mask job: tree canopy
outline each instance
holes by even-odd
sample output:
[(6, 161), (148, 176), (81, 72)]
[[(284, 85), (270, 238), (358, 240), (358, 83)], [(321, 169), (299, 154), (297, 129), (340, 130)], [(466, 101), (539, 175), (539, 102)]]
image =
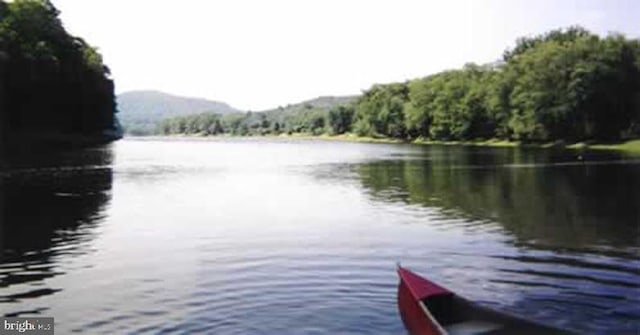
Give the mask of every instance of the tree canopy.
[(42, 132), (73, 134), (103, 134), (116, 129), (115, 117), (114, 86), (109, 70), (104, 64), (100, 53), (81, 38), (68, 34), (60, 21), (58, 11), (49, 0), (18, 0), (7, 2), (0, 0), (0, 55), (4, 55), (4, 70), (0, 74), (4, 88), (3, 129), (12, 134)]
[[(612, 141), (640, 137), (640, 41), (617, 34), (601, 37), (577, 26), (551, 31), (538, 36), (519, 38), (513, 48), (505, 51), (501, 60), (487, 65), (468, 64), (463, 67), (400, 83), (373, 85), (354, 101), (326, 108), (309, 105), (299, 107), (293, 114), (275, 111), (225, 117), (220, 119), (223, 132), (238, 135), (256, 135), (277, 133), (340, 134), (350, 131), (362, 136), (398, 138), (405, 140), (420, 138), (436, 140), (502, 139), (526, 142), (575, 141)], [(180, 132), (207, 132), (207, 123), (203, 121), (200, 127), (163, 127), (163, 133), (172, 133), (180, 129), (188, 129)], [(204, 120), (201, 115), (184, 119), (171, 119), (169, 123), (188, 123), (194, 120)]]
[[(555, 30), (539, 37), (519, 39), (513, 49), (505, 52), (503, 62), (484, 66), (469, 64), (461, 69), (448, 71), (400, 84), (376, 85), (362, 95), (356, 106), (357, 120), (356, 125), (362, 134), (406, 138), (422, 137), (440, 140), (465, 140), (481, 138), (497, 138), (526, 141), (583, 140), (618, 140), (640, 136), (640, 42), (636, 39), (628, 39), (616, 33), (603, 38), (577, 26), (563, 30)], [(406, 134), (397, 126), (403, 118)]]

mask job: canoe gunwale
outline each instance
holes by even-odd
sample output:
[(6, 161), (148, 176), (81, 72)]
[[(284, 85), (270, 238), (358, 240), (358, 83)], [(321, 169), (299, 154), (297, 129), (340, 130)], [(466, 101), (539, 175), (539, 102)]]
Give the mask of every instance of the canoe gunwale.
[(448, 333), (436, 319), (425, 304), (421, 299), (418, 303), (424, 313), (440, 334), (441, 335), (448, 335)]
[[(408, 270), (398, 266), (397, 270), (400, 280), (398, 291), (398, 307), (404, 324), (411, 335), (448, 335), (447, 327), (467, 322), (480, 321), (497, 324), (501, 329), (496, 334), (516, 333), (537, 334), (573, 334), (568, 331), (532, 321), (519, 316), (492, 309), (478, 304), (459, 296), (452, 292)], [(412, 287), (412, 285), (424, 285), (424, 288)]]

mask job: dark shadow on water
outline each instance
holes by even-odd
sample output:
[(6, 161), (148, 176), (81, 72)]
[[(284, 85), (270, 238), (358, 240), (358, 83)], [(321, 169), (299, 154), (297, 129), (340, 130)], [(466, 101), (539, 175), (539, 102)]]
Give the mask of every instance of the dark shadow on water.
[(82, 254), (88, 252), (85, 244), (94, 239), (95, 228), (103, 218), (105, 207), (110, 201), (112, 182), (112, 169), (113, 155), (109, 146), (71, 151), (51, 151), (47, 153), (30, 154), (25, 152), (2, 156), (0, 163), (0, 288), (13, 288), (0, 295), (0, 303), (34, 298), (45, 295), (53, 294), (59, 290), (55, 288), (40, 288), (28, 287), (28, 283), (35, 283), (62, 273), (52, 257), (67, 254)]

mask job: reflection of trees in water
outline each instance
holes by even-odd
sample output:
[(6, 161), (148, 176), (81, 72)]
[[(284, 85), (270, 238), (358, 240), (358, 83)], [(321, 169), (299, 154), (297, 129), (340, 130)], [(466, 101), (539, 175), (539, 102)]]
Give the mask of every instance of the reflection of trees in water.
[[(51, 256), (63, 254), (81, 254), (85, 252), (80, 247), (84, 242), (92, 240), (95, 226), (102, 217), (104, 209), (110, 198), (110, 192), (112, 185), (112, 171), (110, 167), (113, 159), (109, 147), (69, 152), (59, 152), (46, 155), (13, 157), (6, 160), (7, 164), (0, 169), (0, 287), (6, 287), (17, 284), (38, 281), (56, 275), (55, 265), (51, 260)], [(54, 293), (55, 289), (40, 289), (34, 291), (20, 292), (4, 296), (0, 301), (10, 301)]]
[[(640, 209), (637, 205), (640, 194), (640, 171), (637, 164), (579, 162), (571, 153), (555, 151), (446, 147), (425, 147), (423, 155), (412, 160), (403, 159), (372, 162), (356, 166), (354, 170), (365, 189), (375, 201), (396, 202), (442, 209), (442, 215), (463, 220), (439, 220), (438, 225), (451, 225), (461, 221), (466, 223), (452, 229), (467, 229), (470, 225), (495, 224), (514, 237), (517, 248), (509, 252), (480, 245), (475, 254), (452, 255), (450, 266), (452, 273), (468, 276), (466, 289), (462, 278), (458, 283), (461, 293), (486, 304), (542, 322), (548, 322), (583, 333), (628, 333), (637, 328), (638, 285), (637, 248), (639, 244)], [(587, 159), (620, 159), (614, 156), (598, 154)], [(433, 263), (432, 257), (425, 257), (424, 268), (430, 268)], [(451, 241), (455, 249), (459, 241)]]
[[(452, 210), (471, 219), (496, 221), (517, 237), (520, 242), (538, 241), (564, 247), (605, 246), (637, 246), (640, 238), (640, 209), (637, 205), (640, 194), (640, 172), (637, 164), (588, 164), (547, 165), (561, 160), (561, 153), (527, 152), (519, 150), (496, 151), (454, 148), (448, 149), (430, 149), (431, 160), (401, 160), (383, 161), (360, 165), (357, 169), (364, 186), (372, 191), (373, 196), (385, 200), (401, 200), (409, 203)], [(534, 161), (542, 166), (533, 166)]]

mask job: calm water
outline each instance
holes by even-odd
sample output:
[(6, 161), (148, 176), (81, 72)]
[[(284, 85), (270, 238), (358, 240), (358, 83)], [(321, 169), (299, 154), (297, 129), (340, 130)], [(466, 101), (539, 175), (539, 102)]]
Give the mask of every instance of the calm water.
[(640, 326), (640, 159), (604, 153), (584, 153), (585, 162), (578, 161), (574, 152), (295, 141), (235, 140), (125, 140), (105, 148), (11, 159), (0, 164), (0, 314), (7, 316), (55, 316), (57, 333), (160, 333), (164, 332), (230, 334), (404, 334), (395, 301), (397, 261), (478, 302), (584, 333), (636, 334)]

